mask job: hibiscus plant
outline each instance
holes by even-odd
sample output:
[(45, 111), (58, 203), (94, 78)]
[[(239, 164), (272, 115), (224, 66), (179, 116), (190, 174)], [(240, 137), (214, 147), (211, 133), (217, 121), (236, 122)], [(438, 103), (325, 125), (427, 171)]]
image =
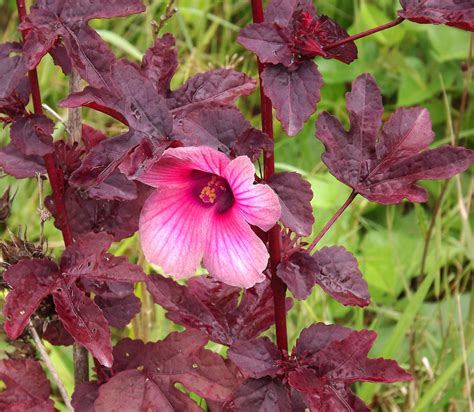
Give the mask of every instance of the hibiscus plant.
[[(429, 148), (434, 138), (429, 111), (420, 107), (398, 109), (382, 124), (384, 109), (377, 81), (368, 73), (357, 76), (346, 96), (349, 128), (328, 111), (318, 115), (315, 136), (326, 147), (322, 159), (332, 175), (353, 190), (347, 200), (310, 243), (314, 223), (311, 186), (298, 172), (275, 173), (272, 109), (289, 137), (299, 132), (317, 108), (323, 81), (317, 65), (319, 59), (335, 59), (345, 65), (357, 61), (356, 40), (410, 20), (419, 23), (443, 24), (474, 32), (474, 3), (470, 1), (432, 0), (402, 0), (397, 20), (350, 37), (333, 19), (318, 14), (312, 0), (269, 0), (265, 10), (261, 0), (250, 0), (254, 22), (241, 29), (236, 41), (257, 56), (262, 128), (252, 127), (235, 104), (237, 99), (255, 92), (258, 81), (233, 69), (215, 69), (198, 74), (173, 91), (170, 84), (179, 64), (175, 38), (169, 33), (157, 35), (140, 64), (117, 58), (88, 21), (146, 12), (142, 0), (37, 0), (27, 12), (24, 0), (16, 0), (22, 41), (0, 45), (0, 119), (9, 130), (10, 143), (0, 149), (0, 166), (5, 173), (19, 179), (47, 176), (53, 193), (43, 200), (64, 240), (65, 247), (58, 261), (43, 247), (17, 236), (2, 243), (4, 269), (0, 283), (5, 292), (4, 328), (9, 339), (33, 340), (62, 395), (66, 409), (79, 411), (216, 411), (365, 411), (369, 409), (353, 390), (354, 382), (399, 382), (413, 378), (393, 360), (367, 357), (377, 333), (318, 322), (301, 330), (294, 346), (289, 348), (285, 319), (294, 299), (306, 300), (316, 284), (341, 304), (364, 307), (370, 304), (369, 291), (354, 255), (341, 246), (318, 247), (318, 243), (357, 196), (382, 204), (428, 201), (427, 191), (417, 183), (424, 179), (447, 179), (467, 169), (474, 160), (474, 151), (450, 145)], [(0, 378), (6, 386), (0, 394), (0, 410), (54, 411), (47, 377), (35, 356), (0, 361)], [(124, 328), (140, 310), (141, 302), (134, 292), (137, 284), (143, 282), (154, 300), (180, 328), (159, 342), (112, 337), (111, 328)], [(73, 79), (69, 95), (57, 104), (71, 112), (64, 139), (53, 137), (55, 122), (43, 109), (36, 68), (48, 52), (62, 71)], [(75, 390), (71, 402), (43, 349), (42, 340), (55, 345), (74, 345)], [(80, 107), (94, 109), (121, 122), (127, 130), (110, 137), (75, 118)], [(143, 259), (136, 263), (109, 253), (112, 243), (131, 237), (138, 231), (144, 259), (153, 265), (152, 273), (144, 273)], [(209, 340), (224, 346), (220, 354), (207, 348)], [(265, 332), (274, 326), (276, 342)], [(199, 267), (205, 268), (206, 275), (194, 276)], [(263, 171), (253, 165), (263, 160)]]

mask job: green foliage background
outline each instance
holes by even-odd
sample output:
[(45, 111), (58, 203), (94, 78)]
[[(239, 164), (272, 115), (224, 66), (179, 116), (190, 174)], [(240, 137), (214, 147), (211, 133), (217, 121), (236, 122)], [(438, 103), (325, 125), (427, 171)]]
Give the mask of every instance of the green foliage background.
[[(403, 204), (385, 207), (358, 198), (319, 245), (341, 244), (353, 252), (370, 287), (373, 303), (365, 310), (343, 307), (317, 288), (306, 302), (297, 302), (288, 317), (291, 347), (302, 328), (316, 322), (335, 322), (356, 328), (372, 328), (380, 335), (370, 356), (393, 357), (417, 377), (412, 383), (386, 386), (364, 384), (357, 387), (357, 394), (379, 411), (467, 411), (470, 391), (467, 375), (473, 380), (474, 320), (473, 259), (474, 255), (473, 216), (470, 212), (474, 183), (472, 169), (462, 176), (454, 178), (445, 186), (442, 182), (423, 183), (430, 193), (429, 203), (423, 205)], [(363, 72), (372, 72), (382, 89), (387, 117), (398, 107), (421, 105), (429, 107), (437, 137), (434, 146), (451, 142), (456, 137), (463, 146), (474, 146), (474, 106), (468, 104), (460, 122), (460, 110), (463, 92), (469, 99), (474, 91), (468, 55), (472, 44), (471, 34), (443, 26), (427, 26), (405, 22), (400, 26), (358, 41), (359, 60), (348, 66), (333, 60), (316, 60), (325, 80), (318, 111), (327, 110), (348, 122), (343, 97), (354, 77)], [(238, 31), (252, 20), (249, 0), (178, 0), (178, 13), (165, 24), (163, 31), (170, 31), (177, 37), (181, 66), (172, 83), (175, 88), (195, 73), (217, 67), (233, 67), (256, 78), (256, 60), (235, 42)], [(311, 183), (314, 191), (315, 235), (345, 200), (350, 190), (330, 175), (319, 159), (324, 147), (314, 138), (315, 114), (296, 138), (288, 138), (276, 125), (276, 150), (277, 170), (301, 172)], [(151, 22), (159, 19), (166, 6), (166, 1), (145, 0), (149, 9), (146, 14), (120, 19), (94, 21), (93, 25), (119, 56), (138, 61), (154, 37)], [(399, 5), (396, 0), (334, 0), (315, 2), (320, 13), (327, 14), (354, 34), (392, 20)], [(8, 238), (7, 226), (15, 233), (20, 226), (28, 229), (29, 240), (39, 240), (39, 190), (37, 181), (17, 181), (5, 176), (0, 181), (0, 195), (9, 184), (17, 193), (7, 225), (0, 227), (3, 240)], [(151, 340), (164, 338), (171, 330), (180, 329), (164, 318), (164, 311), (152, 303), (146, 291), (138, 286), (137, 293), (143, 300), (142, 312), (126, 330), (114, 331), (114, 339), (127, 336)], [(67, 113), (56, 105), (68, 92), (67, 80), (47, 56), (38, 68), (44, 103), (66, 119)], [(0, 42), (19, 40), (14, 0), (0, 0)], [(52, 358), (70, 392), (73, 387), (71, 348), (49, 347)], [(124, 127), (102, 114), (83, 110), (85, 122), (113, 136)], [(258, 92), (238, 103), (253, 125), (259, 126)], [(127, 255), (132, 261), (141, 261), (137, 237), (116, 244), (115, 253)], [(63, 246), (60, 234), (49, 220), (44, 228), (50, 251), (57, 255)], [(12, 350), (4, 335), (0, 335), (0, 357)], [(0, 140), (4, 145), (8, 140), (7, 130), (0, 130)], [(58, 121), (56, 136), (60, 139), (64, 129)], [(424, 272), (420, 273), (425, 248), (427, 253)], [(220, 346), (209, 344), (214, 350), (224, 351)], [(63, 408), (57, 395), (56, 407)], [(431, 226), (431, 242), (426, 240)]]

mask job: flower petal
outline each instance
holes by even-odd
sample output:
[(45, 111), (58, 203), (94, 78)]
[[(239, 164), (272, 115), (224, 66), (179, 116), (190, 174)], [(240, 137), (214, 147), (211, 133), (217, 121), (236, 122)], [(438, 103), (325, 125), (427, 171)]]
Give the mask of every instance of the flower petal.
[(163, 186), (169, 187), (174, 186), (182, 187), (190, 178), (190, 174), (192, 170), (199, 170), (221, 176), (223, 171), (230, 161), (226, 155), (212, 148), (200, 146), (202, 147), (187, 147), (171, 148), (166, 150), (160, 160), (141, 176), (138, 180), (146, 184), (157, 188)]
[(246, 288), (252, 287), (266, 278), (262, 273), (267, 266), (269, 255), (264, 243), (258, 238), (236, 208), (232, 208), (221, 214), (217, 213), (213, 215), (209, 230), (209, 235), (204, 255), (204, 265), (212, 276), (228, 285)]
[(201, 261), (204, 251), (209, 228), (211, 223), (211, 209), (207, 209), (194, 200), (189, 188), (178, 190), (174, 188), (159, 189), (152, 193), (145, 203), (140, 216), (139, 226), (140, 238), (143, 251), (147, 260), (162, 267), (166, 273), (178, 278), (188, 277), (193, 275)]
[(245, 156), (240, 156), (233, 160), (224, 170), (223, 176), (228, 181), (233, 193), (237, 207), (244, 218), (250, 224), (255, 225), (266, 231), (270, 230), (281, 216), (281, 209), (278, 197), (269, 186), (262, 184), (253, 185), (254, 179), (255, 169), (249, 158)]

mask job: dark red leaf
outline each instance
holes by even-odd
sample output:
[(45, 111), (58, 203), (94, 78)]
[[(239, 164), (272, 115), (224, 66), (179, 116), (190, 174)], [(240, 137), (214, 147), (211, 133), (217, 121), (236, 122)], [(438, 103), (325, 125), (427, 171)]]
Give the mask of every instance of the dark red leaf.
[(54, 123), (44, 115), (38, 115), (34, 114), (27, 117), (22, 117), (15, 121), (11, 127), (10, 135), (12, 144), (16, 146), (19, 150), (27, 156), (44, 156), (55, 151), (52, 139), (52, 135), (54, 127)]
[(287, 286), (290, 291), (297, 299), (304, 300), (309, 296), (316, 282), (316, 276), (319, 272), (319, 268), (317, 260), (312, 256), (307, 253), (297, 251), (288, 258), (284, 258), (278, 266), (277, 269), (277, 275)]
[(333, 175), (369, 200), (385, 204), (399, 203), (405, 198), (414, 202), (426, 201), (427, 195), (424, 189), (416, 185), (418, 180), (427, 179), (447, 179), (465, 170), (474, 160), (474, 152), (461, 147), (443, 146), (429, 151), (428, 146), (433, 140), (430, 116), (425, 108), (398, 109), (385, 124), (381, 137), (377, 138), (381, 124), (383, 109), (380, 91), (374, 79), (368, 73), (360, 76), (354, 81), (352, 92), (346, 95), (347, 107), (351, 122), (350, 130), (346, 131), (338, 120), (324, 111), (318, 118), (316, 136), (325, 145), (326, 151), (323, 155), (323, 160)]
[(228, 357), (240, 370), (243, 374), (245, 378), (261, 378), (266, 376), (275, 377), (280, 371), (280, 367), (278, 362), (282, 360), (282, 354), (268, 337), (263, 337), (249, 341), (239, 341), (232, 345), (228, 352)]
[(348, 64), (357, 58), (357, 49), (353, 41), (327, 51), (325, 47), (349, 37), (348, 33), (334, 21), (326, 16), (317, 16), (316, 11), (311, 1), (301, 0), (271, 0), (265, 12), (265, 23), (252, 24), (243, 29), (238, 36), (238, 41), (249, 50), (257, 54), (261, 62), (269, 64), (281, 64), (285, 66), (294, 68), (305, 60), (311, 60), (318, 56), (337, 59)]
[[(117, 113), (122, 117), (130, 129), (127, 133), (105, 140), (90, 149), (83, 161), (81, 166), (73, 175), (71, 180), (73, 184), (83, 187), (89, 187), (102, 182), (116, 170), (123, 162), (127, 162), (125, 167), (120, 170), (127, 175), (136, 177), (152, 163), (156, 161), (169, 144), (168, 138), (172, 130), (172, 120), (164, 98), (155, 91), (153, 83), (142, 74), (139, 68), (129, 62), (122, 60), (114, 63), (112, 67), (111, 76), (112, 88), (106, 89), (99, 89), (92, 87), (87, 87), (83, 92), (74, 94), (61, 102), (62, 107), (70, 107), (87, 106), (93, 103), (99, 108), (103, 107), (110, 111)], [(139, 153), (138, 159), (133, 157)], [(129, 158), (134, 158), (132, 163)]]
[[(357, 381), (380, 382), (393, 382), (410, 380), (411, 376), (397, 365), (395, 361), (380, 359), (368, 359), (367, 355), (373, 344), (377, 333), (365, 330), (357, 331), (335, 325), (326, 325), (319, 322), (302, 331), (290, 356), (284, 352), (280, 352), (272, 342), (266, 338), (262, 338), (247, 342), (238, 342), (229, 349), (229, 357), (241, 370), (245, 376), (258, 379), (250, 379), (235, 392), (234, 400), (230, 405), (230, 410), (239, 409), (239, 405), (242, 410), (258, 410), (259, 405), (270, 400), (276, 401), (281, 396), (270, 392), (269, 384), (274, 384), (285, 390), (285, 398), (290, 396), (290, 389), (282, 383), (291, 385), (291, 405), (284, 410), (304, 411), (303, 403), (315, 410), (327, 412), (352, 410), (357, 411), (368, 411), (367, 407), (351, 392), (351, 385)], [(270, 410), (276, 410), (274, 404)]]
[(300, 64), (295, 70), (290, 70), (281, 65), (272, 65), (265, 67), (262, 76), (263, 85), (265, 92), (271, 100), (276, 112), (277, 117), (281, 123), (286, 132), (291, 136), (295, 135), (304, 126), (304, 122), (315, 112), (317, 103), (320, 99), (320, 89), (324, 83), (315, 63), (308, 61)]
[(74, 283), (68, 285), (63, 280), (56, 289), (53, 294), (54, 301), (57, 314), (68, 332), (74, 337), (75, 341), (79, 343), (89, 350), (94, 357), (103, 365), (111, 368), (113, 360), (112, 353), (111, 336), (108, 324), (102, 312), (97, 305), (84, 294)]
[(248, 155), (254, 162), (260, 155), (263, 150), (270, 150), (273, 146), (273, 140), (259, 130), (252, 128), (250, 124), (236, 107), (231, 106), (204, 107), (190, 112), (183, 112), (176, 115), (174, 119), (173, 139), (178, 140), (186, 146), (199, 146), (203, 145), (215, 148), (231, 156)]
[(295, 368), (287, 374), (289, 384), (303, 394), (308, 404), (314, 408), (325, 412), (334, 411), (346, 411), (349, 404), (355, 411), (368, 411), (367, 407), (352, 393), (350, 385), (358, 381), (381, 382), (393, 382), (411, 380), (411, 376), (397, 365), (396, 361), (381, 359), (368, 359), (367, 355), (373, 344), (376, 337), (375, 332), (365, 330), (355, 331), (336, 325), (315, 324), (304, 330), (297, 342), (293, 354), (298, 360)]
[(348, 337), (353, 332), (351, 329), (337, 325), (327, 325), (323, 323), (316, 323), (305, 329), (301, 332), (292, 353), (300, 358), (301, 358), (307, 354), (314, 354), (324, 349), (333, 342), (341, 341)]
[[(73, 236), (76, 238), (83, 234), (91, 232), (105, 232), (113, 235), (115, 241), (119, 241), (134, 234), (138, 229), (138, 222), (140, 211), (145, 201), (149, 194), (149, 187), (140, 184), (138, 187), (138, 198), (130, 201), (115, 201), (95, 200), (90, 198), (87, 194), (82, 191), (67, 187), (65, 195), (65, 201), (71, 228), (73, 232)], [(56, 212), (52, 198), (48, 197), (45, 202), (52, 214), (56, 218)], [(59, 223), (55, 218), (55, 225)]]
[(108, 299), (113, 299), (124, 298), (134, 293), (134, 285), (131, 283), (120, 282), (114, 281), (98, 281), (92, 278), (82, 277), (79, 281), (81, 287), (85, 292), (92, 293), (103, 298)]
[(394, 382), (411, 380), (412, 376), (399, 367), (395, 361), (380, 358), (374, 359), (368, 359), (367, 355), (371, 348), (377, 336), (376, 332), (365, 330), (353, 331), (346, 337), (342, 340), (337, 340), (332, 342), (323, 349), (311, 355), (311, 360), (313, 366), (317, 365), (320, 373), (324, 373), (325, 376), (332, 381), (343, 382), (346, 384), (351, 384), (358, 381), (377, 382)]
[(36, 310), (44, 298), (49, 295), (56, 284), (58, 280), (59, 274), (58, 266), (49, 259), (44, 258), (42, 259), (34, 259), (22, 260), (14, 265), (10, 266), (4, 274), (4, 278), (12, 288), (6, 298), (4, 310), (5, 320), (5, 331), (10, 339), (15, 339), (19, 337), (28, 324), (30, 317)]
[(82, 125), (82, 139), (87, 151), (88, 151), (93, 147), (97, 145), (108, 137), (103, 132), (83, 123)]
[(275, 173), (270, 179), (268, 183), (277, 194), (279, 198), (282, 211), (281, 220), (283, 224), (294, 232), (301, 236), (309, 236), (312, 231), (312, 227), (314, 223), (313, 210), (311, 203), (313, 197), (313, 193), (311, 189), (311, 185), (299, 174), (294, 172)]
[(94, 403), (99, 394), (99, 386), (97, 382), (85, 382), (79, 384), (75, 386), (74, 392), (72, 396), (71, 402), (75, 412), (94, 412)]
[(184, 111), (188, 112), (205, 106), (228, 105), (232, 104), (241, 96), (246, 96), (253, 92), (256, 86), (255, 80), (244, 74), (231, 69), (216, 69), (204, 73), (200, 73), (194, 76), (178, 89), (172, 92), (168, 101), (168, 105), (172, 114), (175, 115)]
[(316, 11), (313, 5), (311, 0), (270, 0), (265, 10), (264, 14), (264, 18), (265, 22), (276, 23), (280, 26), (288, 26), (295, 12), (299, 9), (305, 8), (304, 10), (311, 13), (311, 15), (315, 15)]
[(145, 411), (152, 410), (169, 412), (177, 410), (183, 410), (197, 412), (202, 410), (195, 403), (184, 394), (172, 386), (168, 390), (163, 390), (157, 385), (138, 370), (133, 369), (121, 372), (110, 379), (106, 384), (101, 386), (99, 390), (99, 395), (95, 401), (93, 410), (96, 412), (103, 412), (118, 411), (123, 409), (126, 404), (129, 411)]
[(6, 43), (4, 44), (0, 44), (0, 102), (13, 94), (24, 77), (25, 77), (27, 70), (21, 55), (22, 48), (19, 43)]
[(290, 385), (303, 395), (307, 405), (311, 407), (311, 410), (316, 410), (322, 412), (345, 412), (349, 410), (355, 412), (370, 412), (370, 408), (365, 405), (362, 400), (355, 396), (349, 385), (338, 385), (337, 389), (325, 384), (323, 380), (311, 369), (303, 368), (289, 374), (289, 381)]
[(454, 0), (400, 0), (403, 9), (397, 13), (402, 17), (418, 23), (444, 24), (469, 31), (474, 31), (474, 4), (469, 0), (464, 1)]
[[(349, 37), (347, 32), (333, 20), (326, 16), (321, 16), (317, 21), (318, 29), (321, 34), (320, 41), (323, 48), (348, 37)], [(326, 54), (325, 58), (334, 58), (344, 63), (349, 64), (357, 59), (358, 51), (355, 43), (351, 41), (337, 47), (331, 48), (325, 52)]]
[(258, 129), (253, 128), (249, 128), (239, 135), (232, 148), (233, 153), (237, 156), (246, 155), (254, 162), (258, 159), (262, 152), (268, 153), (272, 151), (274, 147), (274, 142), (269, 136)]
[(6, 388), (0, 392), (0, 410), (7, 412), (25, 411), (40, 412), (51, 412), (55, 411), (54, 405), (53, 401), (49, 399), (50, 393), (50, 385), (39, 363), (29, 359), (24, 360), (0, 360), (0, 380), (5, 384)]
[(249, 380), (236, 391), (231, 410), (242, 412), (252, 411), (253, 412), (288, 412), (293, 410), (292, 407), (289, 392), (285, 385), (278, 379), (274, 379), (267, 377), (262, 379), (253, 379)]
[(223, 284), (208, 277), (190, 278), (187, 288), (178, 284), (172, 280), (158, 275), (152, 275), (147, 278), (147, 286), (155, 302), (168, 310), (167, 317), (174, 322), (189, 327), (196, 328), (207, 334), (211, 340), (226, 345), (232, 345), (235, 341), (252, 339), (270, 327), (274, 321), (272, 292), (268, 282), (263, 282), (245, 291), (239, 305), (238, 300), (240, 289)]
[(67, 53), (67, 51), (63, 44), (57, 43), (49, 52), (53, 60), (56, 65), (61, 67), (62, 72), (67, 76), (71, 74), (72, 70), (72, 63)]
[(38, 156), (27, 156), (20, 151), (20, 150), (11, 143), (1, 149), (0, 150), (0, 166), (4, 172), (19, 179), (35, 177), (37, 173), (42, 174), (46, 174), (46, 170), (43, 159)]
[(157, 37), (152, 47), (148, 49), (143, 58), (142, 65), (142, 69), (146, 75), (147, 78), (153, 81), (157, 92), (166, 96), (170, 93), (170, 83), (172, 78), (175, 73), (178, 66), (178, 52), (175, 46), (176, 42), (174, 36), (170, 33), (166, 33), (161, 37)]
[(114, 281), (129, 282), (133, 283), (143, 281), (146, 279), (145, 275), (141, 267), (137, 265), (129, 263), (127, 257), (123, 256), (113, 256), (107, 252), (113, 241), (113, 235), (102, 232), (100, 233), (89, 233), (79, 237), (74, 244), (66, 248), (61, 258), (60, 268), (63, 274), (67, 276), (91, 278), (98, 281)]
[(344, 305), (367, 306), (370, 302), (368, 287), (359, 270), (357, 261), (353, 255), (342, 247), (338, 246), (324, 247), (312, 256), (307, 253), (300, 251), (294, 253), (279, 265), (277, 271), (278, 276), (286, 283), (290, 291), (299, 299), (306, 299), (310, 294), (314, 284), (319, 284), (323, 290)]
[(294, 58), (292, 50), (286, 39), (292, 35), (287, 29), (272, 23), (258, 23), (251, 24), (241, 30), (236, 40), (247, 49), (256, 54), (262, 63), (273, 64), (281, 64), (287, 67), (291, 66), (294, 62)]
[(99, 306), (110, 325), (119, 328), (123, 328), (130, 323), (131, 320), (140, 312), (141, 306), (141, 301), (133, 293), (122, 298), (104, 298), (100, 296), (96, 296), (94, 299), (95, 303)]
[(28, 69), (34, 68), (46, 53), (56, 47), (58, 38), (62, 38), (70, 60), (80, 75), (92, 85), (98, 87), (107, 86), (111, 64), (116, 58), (105, 43), (96, 32), (87, 25), (88, 21), (95, 18), (107, 18), (123, 16), (144, 11), (144, 6), (140, 0), (118, 0), (106, 2), (76, 1), (69, 0), (65, 2), (43, 0), (38, 2), (35, 7), (31, 8), (30, 13), (22, 23), (20, 27), (27, 32), (24, 48), (24, 52), (27, 62)]
[(48, 322), (46, 329), (42, 334), (42, 338), (54, 345), (59, 345), (68, 346), (74, 344), (74, 338), (67, 332), (62, 324), (59, 320), (54, 320)]
[(367, 283), (363, 278), (361, 273), (358, 267), (358, 263), (355, 257), (341, 246), (334, 246), (330, 247), (324, 247), (313, 255), (318, 264), (319, 270), (316, 274), (315, 280), (323, 289), (327, 293), (343, 304), (364, 307), (370, 303), (370, 297)]
[(123, 174), (116, 170), (101, 183), (90, 188), (88, 193), (92, 199), (115, 201), (130, 201), (137, 198), (137, 191), (136, 184), (130, 180)]
[(101, 386), (98, 397), (94, 405), (95, 411), (105, 411), (116, 410), (125, 404), (129, 405), (132, 401), (133, 410), (150, 409), (164, 411), (184, 410), (197, 411), (201, 409), (183, 393), (173, 386), (179, 382), (187, 389), (199, 395), (215, 401), (223, 402), (229, 400), (237, 382), (233, 374), (220, 356), (204, 348), (208, 340), (201, 333), (195, 330), (189, 330), (181, 333), (171, 333), (164, 341), (146, 344), (128, 339), (121, 341), (114, 350), (115, 360), (113, 370), (115, 374), (108, 382)]

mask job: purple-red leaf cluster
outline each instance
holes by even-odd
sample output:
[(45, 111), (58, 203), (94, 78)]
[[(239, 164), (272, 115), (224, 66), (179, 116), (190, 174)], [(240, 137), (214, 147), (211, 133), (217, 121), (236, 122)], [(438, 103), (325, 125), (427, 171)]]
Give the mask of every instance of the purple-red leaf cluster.
[(355, 331), (341, 326), (317, 323), (302, 331), (290, 356), (280, 352), (268, 338), (261, 338), (249, 341), (235, 343), (229, 350), (228, 355), (248, 380), (238, 388), (234, 395), (234, 399), (230, 404), (230, 408), (238, 411), (255, 410), (292, 410), (291, 406), (302, 400), (307, 407), (322, 412), (344, 412), (348, 410), (361, 411), (369, 410), (364, 404), (351, 390), (351, 385), (356, 382), (393, 382), (410, 380), (411, 376), (397, 365), (395, 361), (380, 358), (371, 360), (367, 355), (376, 338), (376, 333), (368, 330)]
[(444, 24), (469, 31), (474, 31), (474, 3), (469, 0), (465, 1), (453, 0), (399, 0), (403, 9), (398, 12), (401, 17), (419, 23), (440, 24)]
[(221, 403), (230, 400), (233, 392), (239, 382), (234, 370), (217, 354), (204, 348), (208, 340), (200, 331), (188, 330), (182, 333), (172, 332), (165, 340), (146, 344), (138, 340), (125, 339), (119, 342), (113, 351), (114, 363), (105, 382), (90, 382), (78, 385), (73, 396), (73, 405), (78, 412), (93, 410), (98, 412), (105, 411), (122, 410), (125, 404), (129, 410), (184, 411), (201, 411), (198, 405), (185, 394), (176, 388), (175, 384), (180, 383), (188, 390), (204, 398)]
[(277, 116), (286, 132), (291, 136), (295, 135), (303, 126), (305, 122), (316, 109), (316, 105), (320, 99), (320, 89), (324, 83), (316, 65), (312, 60), (317, 56), (337, 59), (345, 63), (350, 63), (357, 58), (357, 48), (353, 42), (349, 42), (343, 45), (325, 50), (326, 47), (348, 37), (347, 32), (335, 22), (326, 16), (318, 16), (312, 2), (308, 0), (270, 0), (265, 13), (265, 21), (261, 23), (254, 23), (241, 30), (238, 40), (243, 46), (256, 54), (265, 67), (262, 74), (262, 79), (265, 92), (275, 108)]
[(51, 52), (57, 63), (61, 64), (63, 70), (67, 73), (71, 64), (88, 83), (97, 87), (106, 86), (109, 80), (111, 65), (115, 58), (112, 52), (96, 31), (86, 24), (89, 20), (99, 18), (108, 18), (124, 16), (145, 11), (144, 6), (140, 0), (116, 0), (105, 2), (78, 0), (80, 1), (39, 0), (21, 24), (19, 29), (26, 33), (23, 53), (27, 69), (34, 69), (46, 53)]
[(429, 112), (423, 108), (400, 108), (393, 113), (381, 131), (383, 109), (381, 93), (373, 77), (364, 73), (353, 82), (352, 91), (346, 95), (346, 102), (350, 120), (350, 128), (347, 132), (338, 119), (325, 112), (320, 115), (316, 124), (316, 137), (325, 145), (326, 151), (321, 158), (335, 177), (369, 200), (384, 204), (399, 203), (405, 198), (413, 202), (423, 202), (427, 200), (426, 190), (416, 184), (418, 180), (431, 179), (447, 179), (467, 169), (474, 161), (474, 152), (465, 148), (446, 145), (432, 149), (428, 148), (434, 137)]
[(33, 360), (28, 359), (24, 360), (0, 360), (0, 381), (2, 381), (6, 388), (0, 391), (0, 410), (7, 412), (25, 411), (40, 412), (52, 412), (56, 410), (53, 405), (53, 401), (49, 399), (50, 393), (50, 385), (39, 363)]
[(206, 334), (212, 341), (229, 346), (239, 340), (248, 340), (257, 337), (274, 323), (274, 310), (272, 293), (269, 281), (265, 281), (250, 289), (246, 289), (240, 299), (241, 289), (227, 285), (217, 281), (210, 277), (203, 276), (190, 279), (187, 286), (182, 286), (172, 280), (159, 275), (150, 275), (147, 279), (147, 287), (155, 302), (167, 310), (167, 318), (178, 324), (199, 330)]
[(229, 69), (218, 69), (198, 74), (174, 91), (170, 91), (170, 82), (178, 66), (177, 54), (174, 37), (170, 34), (157, 38), (153, 46), (147, 50), (140, 66), (123, 60), (112, 62), (107, 84), (100, 86), (90, 85), (83, 92), (72, 94), (60, 104), (65, 107), (85, 106), (104, 112), (124, 123), (130, 128), (128, 132), (100, 142), (89, 150), (80, 167), (72, 174), (71, 183), (86, 189), (106, 181), (118, 167), (128, 178), (136, 178), (160, 157), (164, 150), (172, 144), (192, 146), (201, 145), (213, 147), (233, 156), (248, 155), (255, 161), (263, 150), (270, 150), (273, 146), (272, 140), (265, 134), (251, 127), (234, 104), (238, 97), (250, 94), (255, 88), (255, 81), (242, 73)]
[[(10, 339), (16, 339), (23, 331), (27, 325), (31, 316), (46, 297), (52, 295), (56, 312), (65, 330), (57, 326), (46, 334), (53, 341), (61, 342), (69, 340), (66, 330), (78, 342), (84, 346), (104, 365), (112, 365), (112, 351), (109, 324), (120, 327), (128, 323), (139, 310), (140, 305), (133, 293), (133, 283), (145, 280), (145, 275), (139, 266), (130, 264), (125, 257), (116, 257), (106, 252), (114, 239), (106, 233), (90, 233), (81, 237), (64, 251), (59, 265), (47, 258), (22, 260), (8, 268), (3, 277), (12, 289), (7, 296), (4, 309), (6, 333)], [(93, 292), (96, 298), (93, 302), (85, 292)]]

